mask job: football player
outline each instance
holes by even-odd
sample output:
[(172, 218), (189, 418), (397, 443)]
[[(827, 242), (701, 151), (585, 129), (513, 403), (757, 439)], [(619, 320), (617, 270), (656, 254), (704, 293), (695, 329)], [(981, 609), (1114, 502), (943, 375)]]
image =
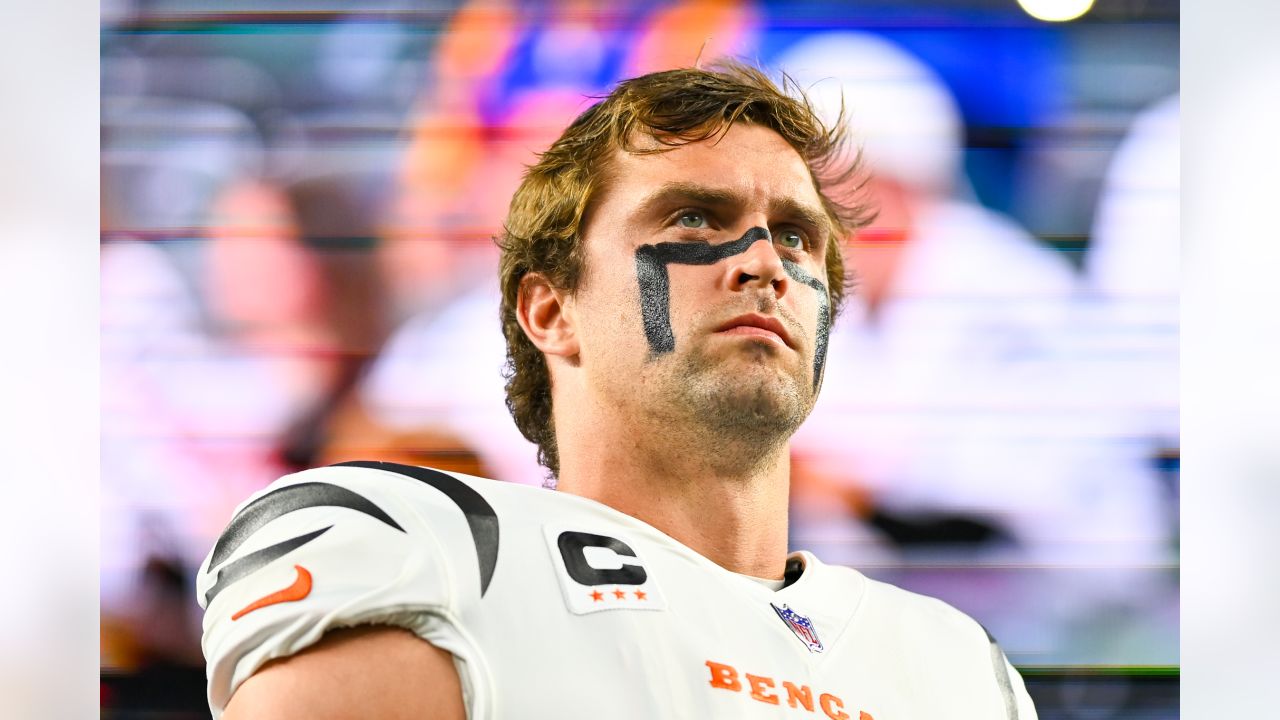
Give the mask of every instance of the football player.
[(949, 606), (787, 550), (788, 440), (810, 411), (821, 386), (828, 332), (846, 287), (839, 243), (871, 215), (853, 193), (859, 172), (838, 131), (824, 127), (801, 94), (742, 64), (656, 72), (621, 83), (606, 99), (582, 113), (528, 172), (512, 201), (501, 245), (502, 320), (509, 356), (507, 398), (514, 420), (558, 482), (552, 490), (382, 462), (353, 462), (286, 476), (241, 505), (199, 574), (211, 709), (226, 720), (258, 718), (818, 718), (872, 720), (1035, 718), (1022, 681), (981, 625)]

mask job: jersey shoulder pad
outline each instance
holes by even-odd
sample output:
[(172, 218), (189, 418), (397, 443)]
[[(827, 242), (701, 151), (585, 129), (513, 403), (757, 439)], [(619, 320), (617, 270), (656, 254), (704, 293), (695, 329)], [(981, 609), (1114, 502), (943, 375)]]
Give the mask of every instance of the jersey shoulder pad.
[(206, 608), (202, 645), (208, 666), (210, 705), (217, 717), (237, 686), (269, 660), (294, 654), (318, 641), (327, 629), (370, 623), (402, 626), (446, 649), (454, 650), (465, 635), (458, 626), (461, 606), (482, 597), (496, 564), (498, 529), (496, 512), (476, 488), (477, 480), (433, 470), (393, 464), (361, 462), (306, 471), (281, 478), (241, 505), (202, 565), (197, 580), (198, 601)]

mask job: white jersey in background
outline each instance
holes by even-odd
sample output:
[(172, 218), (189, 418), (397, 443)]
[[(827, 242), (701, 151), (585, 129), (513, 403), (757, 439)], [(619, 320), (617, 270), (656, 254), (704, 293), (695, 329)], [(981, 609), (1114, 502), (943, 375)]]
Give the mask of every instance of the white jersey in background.
[(775, 591), (764, 582), (725, 570), (650, 525), (589, 499), (555, 491), (396, 464), (351, 463), (286, 476), (243, 504), (201, 568), (196, 589), (205, 609), (203, 647), (208, 663), (209, 704), (218, 719), (236, 688), (267, 661), (301, 652), (332, 628), (372, 623), (401, 626), (454, 655), (469, 718), (627, 719), (682, 718), (888, 720), (1035, 720), (1035, 711), (1018, 674), (978, 623), (940, 601), (904, 591), (799, 552), (788, 557), (786, 586)]

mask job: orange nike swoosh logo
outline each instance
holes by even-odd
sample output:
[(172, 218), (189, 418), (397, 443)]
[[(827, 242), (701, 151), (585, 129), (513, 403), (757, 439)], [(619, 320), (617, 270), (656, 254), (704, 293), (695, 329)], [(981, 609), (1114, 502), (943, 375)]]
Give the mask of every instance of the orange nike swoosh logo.
[(251, 603), (231, 616), (231, 620), (234, 621), (247, 614), (260, 608), (279, 603), (299, 601), (307, 597), (312, 589), (312, 577), (310, 572), (300, 565), (293, 566), (297, 572), (297, 577), (291, 585), (281, 590), (267, 595)]

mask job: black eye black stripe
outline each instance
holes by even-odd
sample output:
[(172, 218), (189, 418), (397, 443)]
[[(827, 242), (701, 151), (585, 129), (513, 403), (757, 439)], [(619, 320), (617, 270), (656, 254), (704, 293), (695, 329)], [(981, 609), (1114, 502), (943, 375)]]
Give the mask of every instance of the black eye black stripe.
[(766, 228), (752, 227), (738, 240), (715, 245), (703, 242), (667, 242), (637, 247), (635, 254), (637, 276), (639, 281), (645, 331), (652, 353), (656, 355), (672, 351), (676, 344), (670, 321), (670, 292), (667, 264), (708, 265), (745, 251), (756, 242), (771, 238)]
[(494, 509), (477, 491), (461, 481), (445, 473), (430, 469), (396, 463), (372, 461), (353, 461), (336, 464), (336, 467), (359, 467), (382, 470), (399, 474), (421, 481), (437, 489), (455, 503), (463, 513), (468, 524), (476, 551), (480, 575), (481, 597), (485, 594), (495, 571), (499, 544), (499, 523)]
[[(696, 265), (708, 265), (744, 252), (756, 242), (770, 239), (769, 231), (761, 227), (752, 227), (737, 240), (715, 245), (703, 242), (667, 242), (637, 247), (635, 254), (636, 267), (641, 303), (643, 324), (652, 357), (674, 350), (675, 340), (670, 320), (670, 287), (667, 266), (671, 264)], [(830, 311), (827, 289), (821, 281), (804, 271), (797, 263), (784, 259), (781, 264), (792, 279), (818, 291), (820, 302), (814, 364), (813, 382), (815, 389), (821, 381), (829, 337)]]
[(826, 286), (820, 280), (809, 274), (795, 262), (782, 258), (782, 263), (785, 270), (792, 279), (808, 286), (818, 292), (819, 302), (819, 312), (816, 335), (814, 363), (814, 388), (818, 386), (822, 378), (827, 351), (831, 324), (829, 299)]

